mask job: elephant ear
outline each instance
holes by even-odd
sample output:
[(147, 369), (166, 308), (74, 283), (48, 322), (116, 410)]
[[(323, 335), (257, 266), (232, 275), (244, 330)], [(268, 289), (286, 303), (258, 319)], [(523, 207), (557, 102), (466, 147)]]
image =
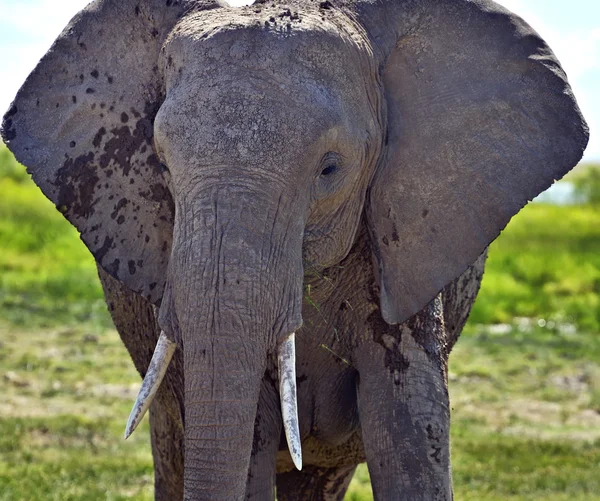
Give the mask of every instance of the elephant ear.
[[(24, 164), (44, 193), (80, 232), (82, 239), (102, 267), (111, 275), (153, 302), (160, 302), (170, 252), (174, 211), (172, 200), (162, 176), (159, 162), (153, 152), (153, 120), (161, 102), (162, 85), (158, 66), (159, 54), (164, 39), (180, 16), (192, 7), (189, 3), (173, 0), (96, 0), (77, 15), (65, 29), (20, 89), (3, 122), (2, 137), (19, 161)], [(196, 8), (209, 8), (217, 5), (191, 1)]]
[(373, 246), (379, 268), (382, 316), (390, 324), (401, 322), (420, 310), (448, 283), (464, 271), (500, 233), (512, 216), (528, 202), (571, 169), (580, 160), (588, 138), (587, 127), (557, 59), (539, 35), (520, 18), (489, 0), (459, 0), (401, 1), (383, 0), (382, 2), (358, 1), (347, 5), (362, 24), (380, 58), (381, 77), (387, 110), (387, 146), (374, 178), (367, 204), (367, 215), (372, 231)]

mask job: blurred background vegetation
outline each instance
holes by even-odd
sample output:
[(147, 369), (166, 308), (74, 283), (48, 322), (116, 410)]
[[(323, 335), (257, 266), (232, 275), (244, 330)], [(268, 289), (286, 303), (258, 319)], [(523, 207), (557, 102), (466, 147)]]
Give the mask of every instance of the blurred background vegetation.
[[(600, 251), (600, 166), (582, 165), (551, 189), (555, 192), (524, 208), (492, 245), (482, 289), (469, 322), (450, 360), (453, 470), (456, 500), (600, 500)], [(42, 195), (4, 145), (0, 144), (0, 396), (0, 501), (45, 500), (152, 500), (152, 468), (147, 423), (126, 442), (122, 440), (123, 429), (140, 381), (109, 320), (93, 261), (74, 230)], [(366, 467), (359, 467), (346, 499), (364, 501), (372, 498)]]

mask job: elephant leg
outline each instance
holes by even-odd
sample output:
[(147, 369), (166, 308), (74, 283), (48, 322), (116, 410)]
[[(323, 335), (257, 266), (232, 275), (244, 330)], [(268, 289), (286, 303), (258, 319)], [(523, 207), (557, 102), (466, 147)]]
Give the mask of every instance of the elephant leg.
[(487, 256), (487, 248), (474, 263), (470, 266), (458, 277), (444, 288), (442, 292), (442, 297), (444, 312), (444, 322), (447, 338), (447, 351), (450, 353), (466, 323), (480, 288)]
[(307, 465), (300, 471), (295, 470), (277, 475), (277, 501), (342, 501), (355, 471), (356, 466), (345, 466), (337, 468), (323, 468)]
[(282, 429), (282, 422), (279, 407), (279, 399), (276, 386), (268, 375), (271, 371), (267, 370), (267, 374), (262, 380), (255, 425), (252, 453), (250, 461), (246, 492), (246, 499), (254, 501), (275, 501), (275, 491), (276, 457), (279, 446)]
[(402, 325), (387, 325), (375, 310), (370, 319), (371, 335), (357, 350), (355, 356), (360, 376), (358, 395), (363, 440), (375, 501), (448, 501), (452, 499), (449, 441), (450, 416), (447, 383), (447, 355), (441, 297), (439, 296), (425, 308)]
[[(176, 352), (165, 378), (150, 408), (150, 432), (155, 474), (155, 501), (178, 501), (183, 499), (183, 433), (182, 412), (177, 396), (182, 386), (180, 382), (181, 353)], [(98, 268), (101, 282), (110, 313), (117, 330), (139, 373), (143, 376), (148, 368), (159, 335), (159, 331), (152, 306), (140, 296), (132, 292), (121, 283), (114, 279), (100, 268)], [(123, 417), (123, 426), (125, 426), (127, 416)]]

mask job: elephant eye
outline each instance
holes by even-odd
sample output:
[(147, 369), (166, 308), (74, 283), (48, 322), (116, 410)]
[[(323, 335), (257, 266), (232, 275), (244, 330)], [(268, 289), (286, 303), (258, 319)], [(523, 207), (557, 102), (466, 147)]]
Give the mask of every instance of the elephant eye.
[(321, 165), (320, 177), (323, 178), (330, 176), (338, 171), (341, 164), (341, 157), (338, 153), (332, 152), (327, 152), (323, 157), (320, 163)]
[(345, 169), (342, 156), (335, 152), (328, 152), (321, 158), (317, 172), (318, 174), (315, 180), (315, 198), (320, 199), (327, 198), (333, 194), (344, 184), (344, 176), (340, 173)]
[(337, 168), (337, 165), (333, 164), (329, 164), (322, 170), (320, 175), (324, 177), (328, 176), (336, 172)]

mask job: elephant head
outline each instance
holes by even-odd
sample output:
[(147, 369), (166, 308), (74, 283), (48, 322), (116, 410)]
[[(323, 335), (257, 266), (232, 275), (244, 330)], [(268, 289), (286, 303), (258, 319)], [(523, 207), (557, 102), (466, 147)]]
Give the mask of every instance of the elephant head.
[[(388, 324), (400, 323), (419, 310), (476, 259), (521, 207), (579, 162), (587, 141), (587, 129), (560, 65), (547, 45), (526, 23), (490, 0), (347, 0), (316, 2), (263, 3), (236, 9), (208, 0), (96, 0), (71, 21), (22, 87), (4, 119), (2, 137), (44, 192), (79, 232), (102, 269), (157, 306), (163, 335), (156, 365), (171, 353), (175, 342), (183, 351), (185, 380), (185, 499), (237, 499), (243, 497), (259, 389), (268, 356), (280, 348), (289, 437), (295, 448), (292, 334), (302, 325), (303, 277), (341, 262), (352, 246), (360, 220), (367, 222), (379, 283), (381, 314)], [(159, 368), (149, 379), (160, 381)]]

